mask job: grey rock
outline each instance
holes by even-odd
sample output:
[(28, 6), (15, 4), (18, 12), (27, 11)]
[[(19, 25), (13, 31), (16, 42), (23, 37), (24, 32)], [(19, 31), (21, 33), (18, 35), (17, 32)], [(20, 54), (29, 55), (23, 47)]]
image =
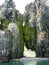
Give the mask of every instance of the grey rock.
[(3, 17), (5, 17), (11, 21), (14, 21), (15, 13), (16, 9), (15, 11), (15, 2), (14, 4), (13, 0), (5, 0), (5, 1), (2, 5), (1, 7), (0, 5), (0, 15), (1, 19)]
[(8, 58), (9, 56), (9, 44), (11, 44), (11, 34), (9, 30), (0, 30), (0, 61), (2, 62), (6, 62), (10, 59)]
[(9, 29), (12, 33), (13, 38), (12, 43), (12, 49), (11, 47), (12, 53), (11, 54), (12, 58), (15, 58), (19, 56), (20, 50), (20, 42), (19, 29), (18, 30), (17, 25), (14, 23), (10, 23), (8, 27), (8, 31)]

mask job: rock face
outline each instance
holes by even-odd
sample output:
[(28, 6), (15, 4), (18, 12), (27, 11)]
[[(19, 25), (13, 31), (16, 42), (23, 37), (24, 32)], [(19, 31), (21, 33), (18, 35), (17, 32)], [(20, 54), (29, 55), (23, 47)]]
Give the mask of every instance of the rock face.
[(0, 30), (0, 62), (6, 62), (11, 59), (19, 58), (20, 56), (20, 50), (23, 50), (21, 49), (20, 48), (20, 41), (19, 30), (16, 25), (15, 23), (10, 23), (7, 29), (8, 30)]
[(33, 28), (35, 27), (35, 16), (34, 12), (32, 13), (30, 13), (29, 25)]
[(35, 27), (35, 19), (34, 21), (35, 17), (35, 13), (34, 15), (35, 11), (35, 8), (34, 3), (31, 3), (29, 4), (25, 7), (26, 11), (25, 12), (27, 16), (29, 13), (29, 19), (28, 17), (29, 21), (29, 25), (32, 27)]
[[(49, 42), (48, 39), (49, 39), (48, 35), (49, 36), (48, 32), (49, 31), (47, 26), (48, 21), (44, 21), (44, 14), (45, 14), (45, 17), (49, 17), (45, 13), (46, 13), (46, 11), (45, 8), (46, 8), (46, 5), (44, 4), (44, 0), (39, 0), (39, 1), (38, 0), (35, 0), (35, 3), (36, 3), (36, 11), (37, 11), (36, 18), (38, 20), (36, 21), (36, 27), (37, 27), (37, 47), (36, 46), (37, 56), (39, 56), (39, 57), (48, 57), (49, 56), (49, 50), (47, 50), (47, 47), (49, 49), (48, 47), (49, 46)], [(45, 7), (42, 6), (45, 5)], [(39, 50), (38, 50), (39, 47)], [(45, 19), (46, 20), (46, 18)], [(48, 46), (47, 45), (48, 45)]]
[[(31, 34), (29, 42), (27, 42), (28, 40), (26, 41), (27, 43), (26, 44), (28, 44), (31, 47), (31, 49), (34, 49), (36, 45), (35, 43), (36, 43), (36, 40), (35, 37), (36, 37), (36, 33), (35, 30), (36, 30), (36, 22), (35, 21), (36, 19), (35, 19), (35, 12), (36, 10), (35, 10), (35, 4), (34, 3), (31, 3), (26, 6), (26, 11), (25, 12), (26, 13), (26, 19), (28, 19), (27, 24), (26, 25), (28, 25), (29, 28), (30, 28), (29, 30), (25, 30), (28, 31), (28, 33), (26, 33), (28, 35), (29, 32)], [(29, 17), (27, 18), (27, 17)], [(30, 42), (30, 44), (29, 43)], [(31, 29), (31, 30), (30, 29)], [(31, 33), (32, 33), (32, 34)], [(34, 45), (35, 45), (35, 46)]]
[(32, 3), (28, 4), (25, 8), (26, 12), (24, 13), (28, 14), (26, 13), (30, 13), (34, 12), (34, 3)]
[(19, 57), (20, 53), (20, 49), (21, 51), (20, 46), (20, 41), (19, 30), (16, 25), (15, 23), (10, 23), (8, 27), (8, 31), (9, 29), (12, 33), (13, 39), (12, 37), (12, 42), (11, 55), (13, 59), (14, 57), (14, 59), (18, 57)]
[(14, 21), (15, 13), (15, 2), (14, 4), (13, 0), (5, 0), (5, 1), (1, 7), (0, 5), (0, 17), (5, 17), (9, 19), (10, 21)]
[[(5, 1), (2, 6), (0, 6), (0, 17), (2, 19), (2, 21), (0, 21), (0, 26), (1, 26), (0, 30), (1, 29), (1, 31), (0, 31), (0, 60), (1, 62), (7, 61), (11, 59), (20, 58), (23, 55), (23, 49), (21, 47), (23, 47), (23, 43), (22, 43), (22, 46), (21, 46), (21, 44), (20, 44), (20, 35), (19, 35), (20, 33), (19, 33), (19, 30), (17, 26), (15, 23), (13, 23), (14, 22), (14, 18), (15, 18), (15, 12), (16, 10), (15, 10), (15, 5), (14, 3), (13, 0), (5, 0)], [(4, 18), (8, 18), (8, 20), (10, 20), (10, 22), (12, 22), (12, 23), (9, 23), (9, 25), (6, 27), (5, 28), (1, 28), (4, 27), (4, 24), (2, 22), (4, 22), (4, 20), (3, 20)], [(5, 21), (5, 22), (8, 22), (8, 21)], [(4, 30), (6, 28), (6, 30)], [(3, 45), (3, 48), (2, 48)], [(19, 14), (19, 13), (18, 13)], [(2, 26), (1, 25), (2, 25)], [(3, 30), (2, 30), (3, 29)], [(21, 53), (21, 54), (20, 53)]]
[[(47, 6), (46, 1), (47, 0), (35, 0), (34, 4), (32, 3), (26, 6), (26, 14), (28, 15), (29, 14), (28, 22), (29, 22), (30, 27), (34, 28), (35, 25), (36, 27), (37, 32), (37, 36), (36, 41), (37, 39), (36, 44), (36, 48), (37, 56), (40, 57), (49, 57), (49, 46), (48, 48), (49, 44), (49, 6)], [(35, 38), (33, 36), (31, 37)], [(32, 40), (34, 43), (33, 39)], [(34, 40), (35, 40), (36, 39), (34, 39)], [(48, 50), (47, 51), (47, 49), (48, 49)]]
[(9, 30), (0, 30), (0, 62), (7, 62), (9, 59), (9, 44), (11, 44), (11, 34)]

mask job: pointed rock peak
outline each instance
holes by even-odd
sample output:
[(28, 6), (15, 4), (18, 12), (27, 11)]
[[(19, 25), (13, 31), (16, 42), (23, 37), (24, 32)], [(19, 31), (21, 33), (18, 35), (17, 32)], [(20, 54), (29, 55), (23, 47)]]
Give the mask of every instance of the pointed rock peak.
[(13, 0), (5, 0), (5, 1), (4, 5), (5, 3), (8, 8), (13, 7), (14, 9), (15, 5), (15, 2), (14, 4)]
[(5, 0), (6, 2), (11, 1), (13, 0)]
[(13, 0), (4, 0), (6, 1), (2, 4), (1, 9), (1, 14), (4, 18), (5, 17), (11, 21), (14, 21), (15, 13), (15, 9), (16, 11), (15, 6), (15, 2), (14, 4)]

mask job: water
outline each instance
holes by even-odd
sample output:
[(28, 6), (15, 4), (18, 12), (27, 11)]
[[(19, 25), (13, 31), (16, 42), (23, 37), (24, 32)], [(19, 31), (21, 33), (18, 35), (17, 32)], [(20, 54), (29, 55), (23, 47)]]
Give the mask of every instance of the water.
[(49, 65), (49, 61), (30, 61), (28, 62), (12, 62), (4, 63), (0, 63), (0, 65)]

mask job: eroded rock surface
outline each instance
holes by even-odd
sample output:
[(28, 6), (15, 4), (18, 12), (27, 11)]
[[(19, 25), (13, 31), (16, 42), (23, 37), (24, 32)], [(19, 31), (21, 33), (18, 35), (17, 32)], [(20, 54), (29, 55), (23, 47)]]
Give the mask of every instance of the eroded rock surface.
[(0, 62), (5, 62), (9, 60), (9, 47), (10, 49), (9, 44), (11, 44), (11, 32), (8, 30), (0, 30)]
[(18, 30), (17, 25), (14, 23), (10, 23), (8, 27), (8, 31), (9, 29), (12, 33), (13, 38), (12, 41), (12, 46), (11, 51), (12, 49), (11, 54), (12, 58), (14, 58), (19, 57), (20, 49), (20, 42), (19, 29)]

